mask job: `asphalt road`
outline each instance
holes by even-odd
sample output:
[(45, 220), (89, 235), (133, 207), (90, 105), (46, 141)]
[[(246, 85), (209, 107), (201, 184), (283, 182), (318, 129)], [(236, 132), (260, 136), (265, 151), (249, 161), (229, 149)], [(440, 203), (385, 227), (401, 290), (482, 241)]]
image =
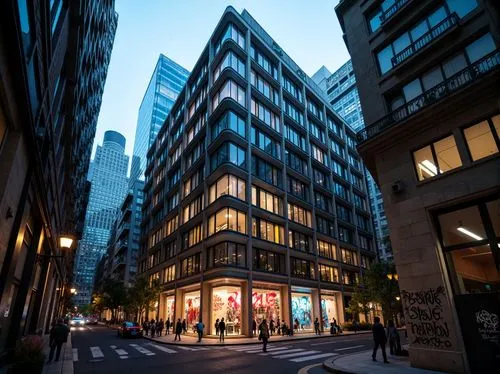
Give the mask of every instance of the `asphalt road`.
[[(196, 347), (164, 345), (141, 338), (135, 339), (124, 339), (116, 336), (116, 331), (98, 325), (71, 329), (75, 374), (103, 373), (110, 374), (114, 373), (127, 374), (187, 373), (191, 374), (228, 373), (248, 374), (253, 373), (265, 374), (296, 373), (302, 368), (320, 364), (329, 357), (353, 353), (370, 349), (372, 343), (371, 334), (363, 334), (289, 342), (269, 343), (267, 355), (262, 355), (262, 345), (255, 345), (218, 347), (202, 346)], [(325, 373), (320, 365), (309, 369), (310, 374)]]

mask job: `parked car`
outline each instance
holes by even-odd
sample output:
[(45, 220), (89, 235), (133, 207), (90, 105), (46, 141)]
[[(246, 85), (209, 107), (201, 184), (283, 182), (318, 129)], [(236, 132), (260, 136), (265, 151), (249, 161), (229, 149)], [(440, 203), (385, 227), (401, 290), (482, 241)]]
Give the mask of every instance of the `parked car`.
[(118, 329), (117, 335), (125, 338), (126, 337), (141, 337), (143, 336), (143, 332), (141, 326), (136, 322), (131, 322), (127, 321), (122, 323)]
[(82, 317), (73, 317), (69, 322), (70, 326), (85, 326), (86, 322), (84, 318)]

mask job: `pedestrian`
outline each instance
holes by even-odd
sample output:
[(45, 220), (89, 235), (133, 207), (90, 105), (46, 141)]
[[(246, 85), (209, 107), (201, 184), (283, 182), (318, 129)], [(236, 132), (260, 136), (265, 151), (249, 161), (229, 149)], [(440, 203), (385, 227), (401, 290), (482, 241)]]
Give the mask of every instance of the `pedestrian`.
[(143, 329), (145, 333), (146, 337), (148, 335), (149, 331), (149, 322), (146, 320), (144, 320), (143, 325)]
[(278, 336), (281, 335), (281, 329), (280, 318), (278, 318), (277, 321), (277, 334)]
[(215, 322), (216, 337), (217, 336), (219, 335), (219, 321), (220, 321), (218, 317)]
[(372, 329), (374, 342), (374, 346), (372, 356), (372, 361), (377, 361), (376, 356), (379, 345), (380, 346), (385, 364), (390, 362), (387, 359), (385, 348), (386, 341), (386, 337), (384, 327), (380, 322), (380, 318), (375, 316), (374, 323)]
[(285, 336), (287, 332), (287, 326), (285, 321), (283, 319), (282, 330), (282, 336)]
[(314, 326), (315, 332), (316, 335), (320, 335), (319, 321), (317, 317), (314, 322)]
[(255, 319), (252, 322), (252, 326), (253, 336), (256, 336), (257, 327), (257, 323)]
[(397, 329), (392, 319), (388, 321), (387, 334), (387, 338), (389, 339), (390, 353), (392, 355), (399, 355), (401, 354), (401, 350), (400, 337)]
[(294, 320), (294, 328), (295, 332), (298, 332), (299, 328), (299, 322), (297, 318)]
[(154, 319), (152, 319), (150, 324), (151, 336), (152, 337), (154, 337), (156, 332), (156, 323)]
[(224, 319), (223, 317), (219, 323), (219, 334), (220, 332), (219, 340), (220, 342), (224, 342), (224, 338), (226, 327), (226, 325), (224, 321)]
[(203, 323), (202, 324), (202, 320), (200, 317), (199, 323), (198, 321), (196, 328), (197, 326), (198, 342), (201, 342), (203, 334), (204, 327), (205, 327)]
[(353, 327), (355, 334), (357, 334), (359, 326), (359, 325), (356, 319), (353, 322)]
[(168, 316), (166, 323), (166, 335), (168, 335), (170, 331), (169, 332), (171, 325), (170, 319)]
[(161, 337), (163, 328), (164, 328), (164, 323), (163, 319), (159, 319), (161, 320), (157, 323), (157, 336)]
[(265, 317), (259, 326), (259, 335), (258, 339), (263, 341), (263, 352), (267, 352), (267, 345), (269, 338), (270, 334), (269, 333), (269, 329)]
[(271, 318), (269, 326), (270, 333), (271, 337), (275, 331), (275, 329), (274, 320)]
[(187, 326), (186, 321), (187, 320), (183, 319), (182, 324), (182, 330), (183, 334), (186, 334), (187, 332)]
[(54, 356), (54, 351), (56, 351), (56, 356), (55, 361), (59, 361), (60, 354), (63, 343), (67, 342), (67, 338), (69, 333), (69, 328), (63, 323), (63, 319), (59, 318), (55, 326), (50, 330), (49, 341), (50, 350), (48, 362), (49, 363), (51, 362)]
[(180, 318), (177, 321), (175, 328), (175, 334), (174, 341), (178, 340), (177, 339), (177, 337), (180, 342), (181, 340), (182, 326)]

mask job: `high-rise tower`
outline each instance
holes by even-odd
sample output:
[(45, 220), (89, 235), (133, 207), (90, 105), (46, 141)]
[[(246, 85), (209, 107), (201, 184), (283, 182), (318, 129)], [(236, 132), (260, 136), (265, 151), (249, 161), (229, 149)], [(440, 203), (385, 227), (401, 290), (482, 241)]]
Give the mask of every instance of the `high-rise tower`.
[(93, 286), (96, 266), (101, 257), (106, 251), (107, 244), (113, 224), (128, 189), (128, 182), (127, 173), (129, 157), (124, 154), (126, 140), (120, 133), (113, 131), (106, 131), (102, 147), (98, 145), (92, 165), (91, 186), (82, 240), (80, 242), (76, 257), (74, 276), (74, 280), (78, 293), (74, 298), (75, 305), (82, 305), (90, 302)]

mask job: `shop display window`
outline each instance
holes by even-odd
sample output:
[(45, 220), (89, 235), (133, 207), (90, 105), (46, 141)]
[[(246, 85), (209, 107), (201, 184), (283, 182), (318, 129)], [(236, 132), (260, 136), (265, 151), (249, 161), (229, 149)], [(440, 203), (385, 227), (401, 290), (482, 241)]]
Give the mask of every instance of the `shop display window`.
[(195, 332), (195, 327), (196, 323), (198, 323), (200, 315), (200, 291), (193, 291), (195, 292), (186, 293), (184, 296), (184, 319), (186, 320), (187, 328), (188, 332)]
[(281, 319), (281, 309), (280, 292), (277, 290), (272, 290), (254, 289), (252, 295), (252, 305), (253, 313), (252, 315), (258, 326), (266, 317), (268, 324), (272, 318), (276, 324), (277, 319)]
[[(313, 321), (312, 304), (311, 295), (307, 294), (296, 293), (292, 293), (292, 311), (293, 323), (295, 331), (299, 332), (307, 330), (312, 330), (313, 324), (312, 326)], [(298, 327), (296, 325), (298, 321)]]
[(321, 302), (322, 318), (324, 325), (324, 329), (329, 329), (331, 325), (334, 318), (335, 318), (339, 324), (338, 318), (336, 307), (336, 301), (335, 296), (325, 295), (321, 295)]
[(226, 335), (241, 335), (241, 287), (230, 287), (224, 286), (213, 288), (212, 293), (211, 316), (212, 334), (216, 335), (215, 326), (215, 321), (219, 318), (219, 322), (223, 317), (226, 325)]

